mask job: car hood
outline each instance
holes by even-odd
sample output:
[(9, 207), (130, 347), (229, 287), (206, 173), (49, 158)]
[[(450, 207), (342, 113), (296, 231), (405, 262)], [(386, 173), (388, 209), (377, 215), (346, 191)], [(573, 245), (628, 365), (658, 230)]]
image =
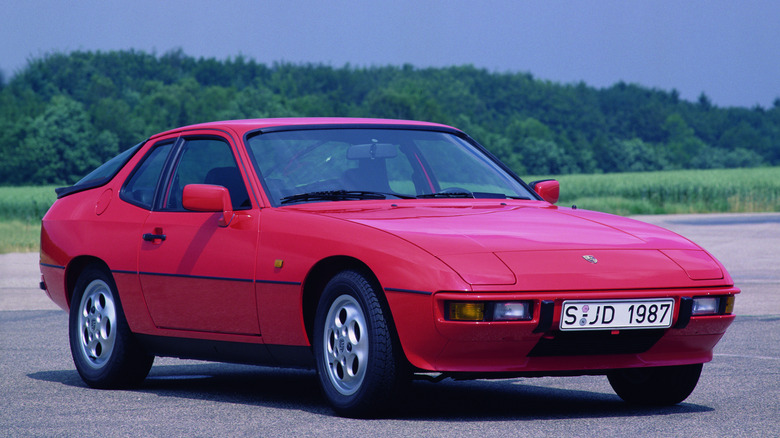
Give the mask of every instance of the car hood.
[(552, 290), (650, 288), (704, 286), (700, 282), (730, 281), (719, 263), (699, 247), (683, 237), (662, 228), (622, 217), (589, 211), (555, 207), (541, 202), (445, 202), (437, 203), (398, 203), (388, 207), (365, 208), (321, 209), (317, 213), (371, 227), (392, 234), (424, 249), (450, 266), (472, 285), (517, 285), (526, 290)]

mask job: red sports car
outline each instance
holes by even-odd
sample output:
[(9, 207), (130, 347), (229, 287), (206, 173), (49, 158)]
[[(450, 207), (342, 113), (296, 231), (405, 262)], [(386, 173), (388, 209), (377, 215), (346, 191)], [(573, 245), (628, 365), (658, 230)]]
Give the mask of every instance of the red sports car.
[(70, 312), (69, 338), (76, 369), (90, 387), (111, 388), (139, 384), (149, 372), (155, 355), (243, 363), (316, 368), (324, 394), (340, 415), (374, 415), (394, 399), (411, 378), (468, 378), (518, 376), (605, 374), (617, 394), (630, 403), (678, 404), (691, 393), (712, 350), (732, 322), (734, 298), (739, 291), (722, 265), (703, 249), (674, 233), (637, 221), (595, 212), (556, 206), (559, 186), (554, 179), (527, 184), (461, 130), (439, 124), (381, 119), (295, 118), (216, 122), (189, 126), (158, 134), (115, 157), (71, 187), (58, 189), (58, 199), (42, 220), (41, 255), (42, 287), (56, 304)]

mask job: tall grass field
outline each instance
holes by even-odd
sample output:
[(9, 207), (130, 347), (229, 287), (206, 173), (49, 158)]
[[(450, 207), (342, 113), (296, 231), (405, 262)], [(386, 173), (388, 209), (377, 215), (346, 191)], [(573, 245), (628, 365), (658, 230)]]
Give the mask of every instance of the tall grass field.
[(38, 251), (40, 235), (40, 221), (44, 214), (56, 199), (55, 186), (36, 186), (34, 187), (0, 187), (0, 253)]
[[(590, 175), (564, 175), (550, 177), (560, 180), (561, 197), (558, 205), (565, 206), (575, 205), (579, 208), (601, 211), (620, 215), (737, 212), (780, 212), (780, 167), (668, 171), (633, 173), (621, 173)], [(543, 178), (526, 178), (530, 181)]]
[[(577, 205), (578, 208), (601, 211), (622, 215), (730, 212), (780, 212), (780, 167), (761, 168), (667, 171), (658, 172), (546, 176), (524, 177), (526, 181), (550, 178), (558, 179), (561, 184), (561, 197), (558, 205), (565, 206)], [(56, 198), (53, 186), (35, 187), (0, 187), (0, 253), (39, 251), (40, 220)]]

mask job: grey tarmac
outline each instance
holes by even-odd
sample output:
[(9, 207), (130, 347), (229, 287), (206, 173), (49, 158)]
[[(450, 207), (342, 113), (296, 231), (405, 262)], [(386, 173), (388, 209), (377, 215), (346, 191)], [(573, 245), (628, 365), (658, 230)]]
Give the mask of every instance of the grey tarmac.
[(92, 390), (81, 381), (71, 361), (67, 337), (67, 315), (39, 290), (38, 254), (0, 254), (0, 436), (361, 436), (567, 436), (780, 436), (780, 222), (780, 213), (748, 214), (643, 216), (636, 218), (668, 228), (694, 240), (722, 261), (743, 292), (737, 297), (735, 321), (716, 349), (713, 361), (706, 364), (697, 389), (684, 403), (670, 408), (639, 408), (626, 405), (613, 393), (605, 377), (535, 378), (457, 382), (448, 379), (439, 383), (415, 382), (402, 406), (392, 417), (374, 420), (360, 420), (335, 417), (317, 388), (316, 376), (310, 371), (223, 364), (158, 357), (149, 377), (139, 389), (120, 391)]

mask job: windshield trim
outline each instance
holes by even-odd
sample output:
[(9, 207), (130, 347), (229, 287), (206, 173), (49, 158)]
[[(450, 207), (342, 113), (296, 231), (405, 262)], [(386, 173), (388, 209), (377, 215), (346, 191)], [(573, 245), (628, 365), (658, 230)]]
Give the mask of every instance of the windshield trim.
[(322, 124), (280, 125), (260, 128), (248, 131), (243, 136), (243, 144), (249, 156), (262, 188), (268, 197), (269, 205), (277, 208), (292, 205), (278, 202), (268, 195), (269, 191), (265, 178), (262, 174), (249, 147), (249, 142), (254, 138), (266, 134), (285, 132), (320, 130), (364, 130), (369, 129), (384, 130), (417, 131), (441, 133), (449, 134), (462, 140), (481, 153), (487, 159), (503, 171), (512, 179), (525, 189), (531, 196), (534, 201), (543, 199), (517, 174), (487, 149), (464, 132), (458, 129), (445, 125), (431, 124), (395, 123), (335, 123), (333, 124)]

